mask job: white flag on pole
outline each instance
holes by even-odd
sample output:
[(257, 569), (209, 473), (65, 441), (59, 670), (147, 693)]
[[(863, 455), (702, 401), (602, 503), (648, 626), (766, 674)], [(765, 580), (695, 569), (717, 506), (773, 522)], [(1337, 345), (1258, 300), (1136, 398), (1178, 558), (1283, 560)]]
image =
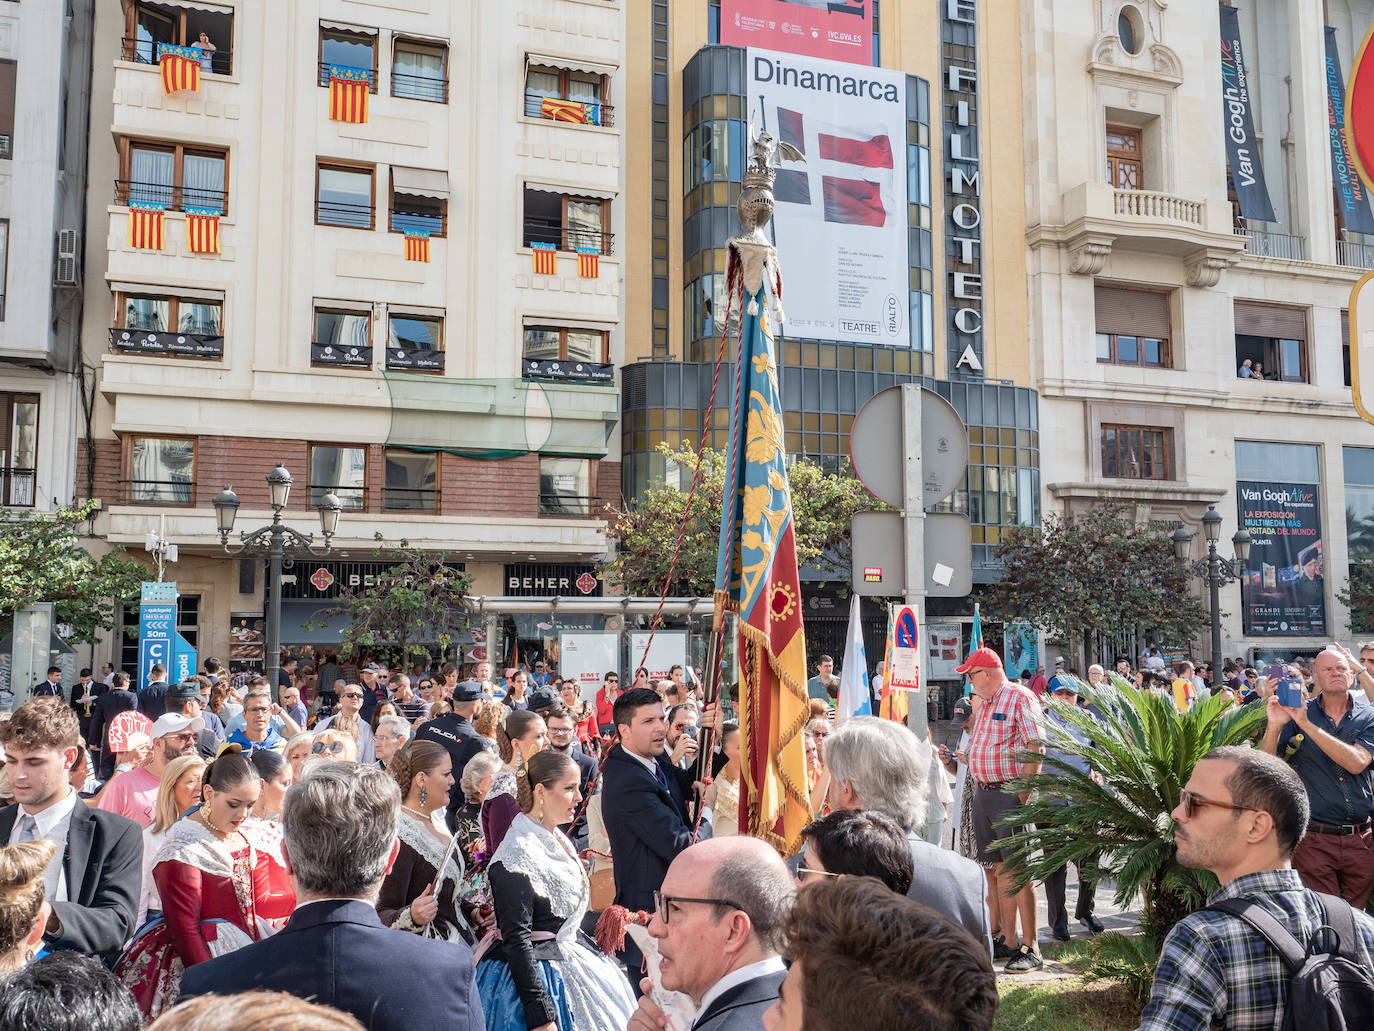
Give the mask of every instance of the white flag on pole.
[(851, 605), (841, 679), (838, 695), (836, 716), (837, 724), (852, 716), (871, 715), (871, 707), (866, 656), (860, 620), (860, 598), (855, 593), (851, 599)]

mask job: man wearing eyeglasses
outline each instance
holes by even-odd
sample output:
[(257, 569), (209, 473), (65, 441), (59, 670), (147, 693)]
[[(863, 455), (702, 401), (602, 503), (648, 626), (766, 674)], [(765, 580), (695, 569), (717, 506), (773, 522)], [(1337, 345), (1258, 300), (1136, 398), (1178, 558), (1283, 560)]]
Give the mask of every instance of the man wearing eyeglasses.
[[(1298, 775), (1277, 757), (1246, 747), (1224, 747), (1211, 750), (1195, 767), (1173, 813), (1177, 859), (1182, 866), (1213, 871), (1222, 885), (1206, 907), (1181, 919), (1167, 935), (1140, 1025), (1141, 1031), (1182, 1031), (1213, 1027), (1236, 1031), (1267, 1031), (1284, 1025), (1290, 974), (1278, 950), (1237, 913), (1260, 909), (1306, 950), (1324, 926), (1354, 925), (1340, 945), (1362, 969), (1369, 970), (1374, 949), (1374, 919), (1334, 898), (1323, 898), (1305, 887), (1291, 860), (1308, 824), (1308, 793)], [(1330, 948), (1331, 936), (1323, 931), (1321, 948)]]
[(174, 758), (196, 754), (198, 736), (204, 729), (204, 721), (198, 717), (193, 718), (167, 712), (152, 724), (149, 735), (152, 740), (152, 752), (148, 765), (130, 769), (115, 775), (100, 794), (97, 808), (127, 817), (145, 828), (151, 825), (155, 814), (156, 799), (163, 771)]
[(1307, 790), (1311, 814), (1308, 833), (1294, 853), (1293, 864), (1311, 890), (1340, 895), (1357, 908), (1364, 907), (1374, 886), (1374, 828), (1370, 827), (1374, 804), (1374, 770), (1370, 769), (1374, 746), (1374, 706), (1355, 705), (1350, 693), (1351, 676), (1344, 657), (1329, 647), (1318, 654), (1314, 664), (1314, 676), (1319, 695), (1304, 705), (1290, 708), (1283, 705), (1277, 692), (1267, 700), (1268, 722), (1261, 749), (1288, 760)]
[[(757, 838), (733, 836), (695, 844), (678, 855), (669, 868), (660, 891), (653, 893), (653, 915), (646, 929), (658, 942), (662, 987), (687, 994), (697, 1007), (692, 1031), (757, 1031), (763, 1012), (775, 1001), (786, 970), (775, 944), (796, 888), (794, 879), (776, 852)], [(645, 994), (629, 1023), (627, 1031), (661, 1031), (663, 1014)], [(646, 978), (639, 986), (647, 992), (650, 983)]]
[(244, 697), (243, 708), (244, 729), (233, 732), (227, 739), (228, 743), (238, 744), (246, 755), (262, 749), (282, 750), (285, 746), (286, 740), (271, 725), (274, 706), (268, 688), (254, 688)]
[(358, 729), (359, 762), (365, 765), (373, 765), (376, 759), (374, 735), (363, 711), (366, 703), (367, 693), (360, 684), (346, 684), (340, 692), (340, 708), (338, 713), (319, 722), (316, 727), (317, 731), (330, 727), (341, 717), (349, 717), (356, 721)]

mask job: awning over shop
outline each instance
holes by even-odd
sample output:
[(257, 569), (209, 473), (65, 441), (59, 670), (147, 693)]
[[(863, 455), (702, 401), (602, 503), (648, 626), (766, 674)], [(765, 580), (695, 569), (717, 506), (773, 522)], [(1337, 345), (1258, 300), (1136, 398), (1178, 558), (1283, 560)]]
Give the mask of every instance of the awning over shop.
[[(285, 645), (338, 645), (346, 628), (350, 625), (350, 618), (344, 615), (334, 616), (326, 619), (319, 614), (337, 605), (336, 601), (287, 600), (281, 602), (281, 627), (280, 644)], [(318, 620), (324, 625), (314, 629), (306, 629), (305, 624)]]

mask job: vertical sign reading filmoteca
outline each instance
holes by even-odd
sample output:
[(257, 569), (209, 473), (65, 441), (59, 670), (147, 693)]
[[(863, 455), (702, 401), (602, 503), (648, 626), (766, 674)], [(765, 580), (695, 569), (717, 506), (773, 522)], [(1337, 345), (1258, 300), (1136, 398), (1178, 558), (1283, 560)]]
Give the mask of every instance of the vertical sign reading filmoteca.
[(909, 347), (909, 301), (906, 74), (753, 48), (747, 53), (749, 73), (747, 108), (761, 128), (804, 155), (805, 163), (782, 163), (775, 184), (775, 241), (787, 271), (785, 332), (789, 338), (815, 338)]
[(983, 290), (981, 188), (981, 148), (979, 136), (979, 92), (977, 30), (977, 6), (975, 0), (946, 0), (941, 4), (942, 98), (946, 214), (947, 358), (950, 368), (962, 376), (981, 377), (984, 373)]

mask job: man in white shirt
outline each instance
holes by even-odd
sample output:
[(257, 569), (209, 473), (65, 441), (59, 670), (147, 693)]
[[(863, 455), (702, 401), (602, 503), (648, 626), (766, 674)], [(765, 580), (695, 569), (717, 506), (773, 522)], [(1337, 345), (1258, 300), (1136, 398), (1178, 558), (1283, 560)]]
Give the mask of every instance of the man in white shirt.
[(54, 699), (39, 698), (24, 705), (7, 721), (0, 724), (0, 743), (16, 804), (0, 809), (0, 842), (9, 844), (46, 838), (58, 846), (44, 876), (46, 895), (52, 909), (43, 936), (47, 949), (69, 949), (113, 961), (133, 931), (141, 883), (142, 839), (138, 825), (124, 817), (85, 806), (69, 782), (70, 771), (80, 757), (78, 720), (74, 711)]
[[(759, 840), (741, 835), (699, 842), (680, 853), (668, 869), (648, 930), (658, 943), (663, 988), (688, 994), (696, 1008), (692, 1031), (753, 1031), (759, 1027), (762, 1014), (776, 999), (786, 969), (775, 945), (797, 883), (775, 851)], [(663, 1014), (646, 994), (629, 1022), (628, 1031), (661, 1031)], [(651, 986), (646, 978), (640, 986), (645, 992)]]

